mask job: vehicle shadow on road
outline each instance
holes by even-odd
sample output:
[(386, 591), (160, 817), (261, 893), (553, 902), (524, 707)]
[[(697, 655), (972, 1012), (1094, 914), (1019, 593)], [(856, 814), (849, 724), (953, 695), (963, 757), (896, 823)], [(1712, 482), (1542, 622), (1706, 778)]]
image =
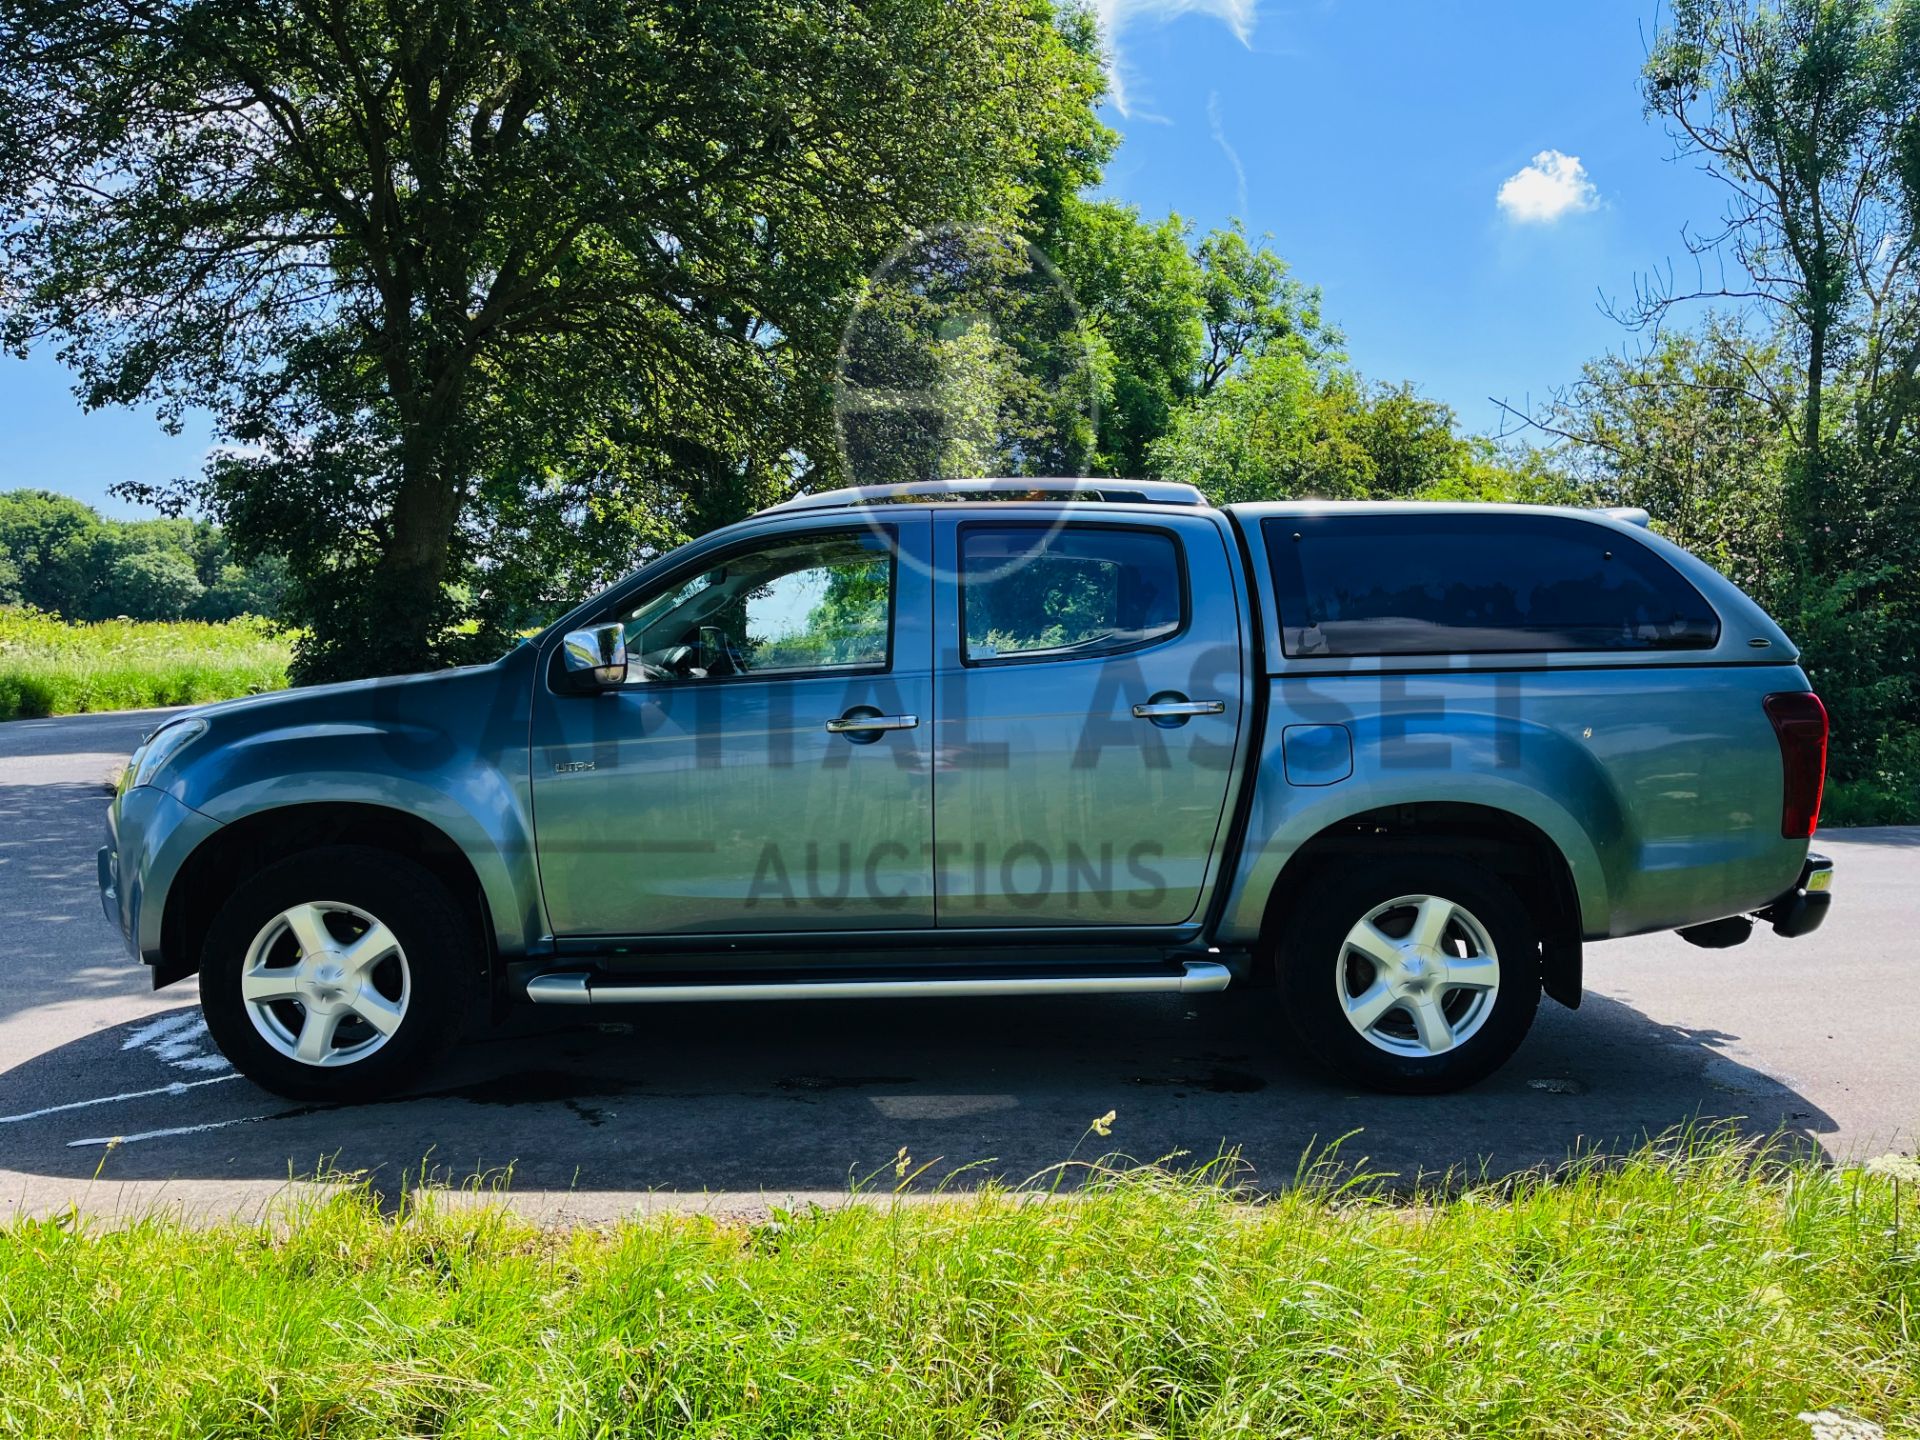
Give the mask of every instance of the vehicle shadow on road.
[(98, 782), (69, 781), (0, 786), (0, 812), (6, 816), (0, 840), (0, 931), (10, 938), (0, 966), (0, 1021), (26, 1010), (109, 994), (144, 995), (150, 988), (150, 974), (131, 963), (118, 935), (102, 918), (95, 849), (75, 844), (75, 816), (92, 809), (99, 827), (94, 847), (104, 842), (109, 791), (104, 773)]
[[(1618, 1149), (1691, 1123), (1726, 1120), (1743, 1135), (1775, 1135), (1815, 1153), (1835, 1123), (1786, 1081), (1742, 1062), (1737, 1036), (1661, 1025), (1627, 1004), (1592, 993), (1577, 1017), (1548, 1005), (1523, 1051), (1500, 1073), (1463, 1094), (1423, 1099), (1357, 1094), (1287, 1053), (1268, 995), (1230, 991), (1221, 996), (857, 1002), (646, 1007), (557, 1023), (536, 1012), (461, 1047), (424, 1093), (357, 1107), (315, 1107), (280, 1100), (222, 1069), (193, 1006), (74, 1041), (0, 1075), (0, 1153), (6, 1166), (29, 1174), (107, 1179), (282, 1179), (331, 1169), (369, 1171), (391, 1184), (423, 1164), (447, 1182), (508, 1167), (519, 1191), (840, 1192), (862, 1176), (891, 1173), (898, 1154), (932, 1164), (923, 1185), (979, 1161), (952, 1183), (1025, 1179), (1076, 1151), (1195, 1163), (1236, 1148), (1258, 1186), (1285, 1185), (1303, 1158), (1340, 1140), (1343, 1163), (1412, 1178), (1442, 1172), (1491, 1177), (1556, 1163), (1593, 1148)], [(1085, 1137), (1090, 1120), (1114, 1111), (1111, 1139)]]

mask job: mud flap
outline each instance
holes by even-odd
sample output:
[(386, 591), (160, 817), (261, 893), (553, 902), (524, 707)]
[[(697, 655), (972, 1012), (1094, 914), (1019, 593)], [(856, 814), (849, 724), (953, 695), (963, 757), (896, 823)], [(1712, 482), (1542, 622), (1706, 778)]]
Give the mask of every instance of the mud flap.
[(1583, 948), (1580, 939), (1550, 939), (1543, 942), (1541, 948), (1541, 981), (1543, 992), (1549, 997), (1571, 1010), (1580, 1008), (1583, 989)]

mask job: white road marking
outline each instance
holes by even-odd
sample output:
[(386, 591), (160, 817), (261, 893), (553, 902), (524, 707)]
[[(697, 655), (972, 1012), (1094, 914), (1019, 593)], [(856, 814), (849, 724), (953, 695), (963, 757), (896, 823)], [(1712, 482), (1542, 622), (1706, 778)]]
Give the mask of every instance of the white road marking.
[(67, 1142), (67, 1148), (124, 1145), (152, 1139), (197, 1134), (239, 1124), (269, 1119), (270, 1115), (252, 1115), (188, 1126), (164, 1128), (124, 1135), (82, 1138)]
[(197, 1011), (191, 1011), (182, 1014), (166, 1016), (142, 1026), (130, 1033), (122, 1043), (122, 1051), (142, 1047), (194, 1026), (198, 1022), (203, 1023)]
[(213, 1048), (203, 1014), (196, 1009), (183, 1014), (164, 1017), (140, 1027), (127, 1036), (121, 1047), (123, 1051), (140, 1049), (162, 1062), (177, 1068), (203, 1072), (230, 1068), (230, 1062)]
[(198, 1071), (229, 1070), (232, 1064), (223, 1056), (216, 1053), (192, 1055), (174, 1062), (176, 1068)]
[(235, 1073), (197, 1081), (176, 1081), (161, 1087), (59, 1104), (28, 1112), (10, 1115), (0, 1116), (0, 1124), (23, 1122), (58, 1113), (154, 1096), (183, 1094), (190, 1089), (242, 1078)]

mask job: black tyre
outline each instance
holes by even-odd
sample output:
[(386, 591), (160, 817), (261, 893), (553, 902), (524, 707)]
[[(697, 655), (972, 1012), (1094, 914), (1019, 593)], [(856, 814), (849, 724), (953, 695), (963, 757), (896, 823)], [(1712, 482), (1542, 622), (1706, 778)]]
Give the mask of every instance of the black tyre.
[(367, 847), (320, 848), (277, 862), (241, 885), (214, 919), (199, 969), (201, 1002), (210, 1033), (237, 1069), (263, 1087), (284, 1096), (308, 1100), (350, 1101), (377, 1098), (402, 1090), (443, 1056), (464, 1030), (479, 970), (473, 925), (432, 873), (402, 857)]
[(1439, 1093), (1481, 1080), (1513, 1055), (1530, 1028), (1540, 996), (1538, 936), (1527, 910), (1504, 882), (1478, 866), (1443, 857), (1359, 861), (1324, 873), (1300, 904), (1280, 945), (1278, 983), (1288, 1019), (1303, 1048), (1341, 1075), (1370, 1088), (1401, 1093)]

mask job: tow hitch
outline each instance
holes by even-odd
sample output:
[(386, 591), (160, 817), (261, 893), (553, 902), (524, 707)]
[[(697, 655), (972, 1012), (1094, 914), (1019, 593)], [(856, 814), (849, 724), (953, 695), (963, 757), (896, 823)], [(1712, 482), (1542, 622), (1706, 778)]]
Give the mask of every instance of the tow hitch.
[(1726, 948), (1743, 943), (1751, 935), (1754, 918), (1770, 923), (1776, 934), (1791, 938), (1811, 933), (1823, 923), (1831, 898), (1833, 866), (1829, 857), (1809, 853), (1795, 886), (1752, 916), (1737, 915), (1681, 929), (1677, 933), (1690, 943), (1703, 948)]
[(1776, 934), (1789, 937), (1797, 937), (1813, 932), (1823, 923), (1830, 905), (1834, 866), (1828, 856), (1808, 854), (1796, 886), (1757, 913), (1757, 918), (1770, 922)]

